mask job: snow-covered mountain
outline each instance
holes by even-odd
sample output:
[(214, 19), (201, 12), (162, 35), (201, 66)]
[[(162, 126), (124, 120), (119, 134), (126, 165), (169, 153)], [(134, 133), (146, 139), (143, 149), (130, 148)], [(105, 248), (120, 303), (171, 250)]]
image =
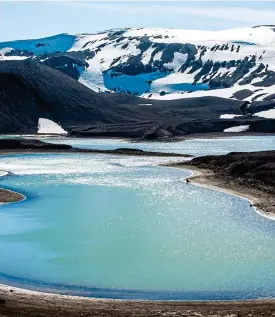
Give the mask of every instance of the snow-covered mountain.
[(172, 99), (205, 96), (218, 96), (228, 98), (251, 101), (267, 101), (275, 99), (275, 26), (254, 26), (256, 27), (219, 31), (206, 31), (171, 29), (131, 28), (115, 29), (94, 34), (87, 34), (73, 35), (63, 34), (41, 39), (6, 42), (0, 43), (0, 60), (23, 59), (29, 58), (38, 60), (71, 76), (90, 88), (98, 92), (112, 91), (128, 93), (153, 99)]

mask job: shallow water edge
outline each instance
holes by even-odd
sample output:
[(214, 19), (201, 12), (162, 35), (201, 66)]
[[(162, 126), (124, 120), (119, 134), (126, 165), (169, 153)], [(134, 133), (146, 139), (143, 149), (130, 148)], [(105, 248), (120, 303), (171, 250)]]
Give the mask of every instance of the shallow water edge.
[(268, 299), (237, 301), (174, 301), (120, 300), (106, 299), (90, 298), (44, 293), (6, 286), (0, 284), (0, 298), (3, 302), (0, 305), (0, 315), (7, 316), (29, 316), (35, 314), (35, 316), (66, 316), (70, 317), (89, 316), (102, 316), (127, 317), (131, 316), (140, 317), (167, 316), (201, 316), (199, 317), (214, 316), (218, 317), (225, 316), (247, 316), (256, 317), (261, 316), (266, 317), (273, 316), (275, 304), (275, 299)]
[(191, 177), (187, 177), (192, 183), (192, 184), (207, 188), (213, 189), (220, 192), (226, 193), (233, 196), (239, 197), (248, 201), (251, 205), (252, 209), (258, 214), (268, 219), (275, 221), (275, 213), (269, 210), (266, 206), (266, 199), (268, 199), (272, 205), (275, 204), (275, 199), (272, 195), (256, 189), (248, 188), (241, 186), (238, 184), (230, 184), (226, 182), (219, 178), (215, 175), (209, 170), (194, 167), (187, 164), (180, 165), (176, 163), (177, 164), (164, 164), (163, 166), (182, 169), (191, 173)]

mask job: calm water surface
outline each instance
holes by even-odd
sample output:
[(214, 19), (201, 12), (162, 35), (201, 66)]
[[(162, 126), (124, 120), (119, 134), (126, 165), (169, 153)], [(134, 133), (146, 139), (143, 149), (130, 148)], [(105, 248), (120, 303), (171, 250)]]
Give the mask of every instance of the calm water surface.
[(193, 139), (177, 142), (153, 142), (133, 143), (127, 140), (111, 139), (106, 139), (62, 138), (45, 138), (44, 141), (49, 142), (63, 144), (69, 144), (75, 147), (93, 149), (100, 149), (104, 150), (109, 149), (115, 149), (120, 147), (135, 148), (149, 151), (164, 152), (168, 152), (194, 155), (194, 156), (226, 154), (230, 152), (245, 152), (269, 150), (275, 150), (275, 135), (271, 136), (242, 136), (208, 139)]
[[(0, 280), (30, 287), (56, 288), (68, 292), (90, 296), (121, 298), (172, 299), (218, 299), (255, 298), (265, 296), (275, 296), (275, 222), (260, 216), (249, 207), (249, 203), (245, 200), (213, 190), (185, 184), (184, 179), (189, 172), (154, 165), (166, 159), (124, 157), (97, 155), (34, 155), (13, 155), (1, 158), (0, 169), (12, 171), (17, 175), (1, 179), (1, 185), (25, 193), (29, 199), (20, 203), (0, 206)], [(78, 144), (86, 146), (83, 140), (77, 140)], [(274, 138), (268, 145), (274, 145)], [(200, 140), (207, 143), (211, 141)]]
[(61, 144), (68, 144), (80, 148), (90, 149), (111, 150), (124, 147), (159, 152), (166, 152), (184, 154), (188, 154), (196, 156), (209, 155), (219, 155), (226, 154), (230, 152), (246, 152), (270, 150), (275, 150), (275, 135), (255, 136), (241, 136), (217, 138), (190, 139), (177, 142), (132, 142), (128, 140), (118, 139), (86, 138), (54, 137), (39, 135), (33, 135), (29, 136), (25, 135), (0, 135), (0, 139), (7, 138), (37, 138), (47, 142)]

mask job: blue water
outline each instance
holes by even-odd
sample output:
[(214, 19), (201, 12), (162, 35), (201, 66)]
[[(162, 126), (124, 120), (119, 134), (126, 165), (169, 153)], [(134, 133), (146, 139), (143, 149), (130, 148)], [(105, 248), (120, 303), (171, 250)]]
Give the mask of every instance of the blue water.
[[(167, 76), (169, 73), (154, 72), (154, 73), (141, 74), (134, 76), (126, 75), (110, 76), (114, 73), (107, 72), (103, 74), (104, 86), (110, 90), (120, 92), (130, 92), (133, 94), (140, 95), (151, 92), (151, 82), (157, 79), (159, 79)], [(188, 91), (209, 90), (209, 84), (198, 83), (194, 85), (193, 83), (179, 83), (175, 84), (167, 84), (165, 89), (166, 95), (174, 91)]]
[(177, 83), (175, 84), (167, 84), (166, 86), (169, 92), (175, 92), (175, 91), (179, 92), (190, 91), (195, 92), (193, 91), (207, 90), (209, 89), (209, 85), (208, 84), (200, 83), (192, 84), (194, 83)]
[(125, 93), (129, 92), (133, 94), (140, 95), (151, 91), (151, 82), (157, 79), (163, 78), (163, 77), (167, 76), (167, 73), (157, 71), (157, 72), (139, 74), (134, 76), (117, 73), (118, 76), (113, 76), (117, 74), (112, 72), (107, 72), (103, 73), (104, 86), (108, 89), (114, 91), (121, 92), (125, 92)]
[(172, 299), (220, 299), (253, 298), (275, 295), (275, 222), (257, 214), (246, 200), (216, 191), (185, 183), (183, 178), (190, 174), (182, 170), (156, 166), (157, 163), (170, 161), (172, 159), (142, 158), (78, 154), (69, 155), (34, 154), (30, 155), (11, 155), (0, 159), (0, 170), (11, 170), (17, 175), (1, 179), (1, 185), (26, 194), (28, 200), (18, 203), (0, 206), (0, 281), (29, 288), (53, 289), (57, 292), (115, 298)]
[(220, 138), (198, 139), (190, 139), (179, 142), (145, 142), (133, 143), (127, 140), (109, 139), (66, 138), (42, 138), (46, 142), (64, 144), (69, 144), (78, 148), (97, 149), (106, 150), (119, 148), (123, 147), (140, 149), (148, 151), (188, 154), (196, 156), (211, 155), (217, 155), (226, 154), (230, 152), (246, 152), (270, 150), (275, 150), (275, 135), (270, 135), (266, 136), (241, 136)]

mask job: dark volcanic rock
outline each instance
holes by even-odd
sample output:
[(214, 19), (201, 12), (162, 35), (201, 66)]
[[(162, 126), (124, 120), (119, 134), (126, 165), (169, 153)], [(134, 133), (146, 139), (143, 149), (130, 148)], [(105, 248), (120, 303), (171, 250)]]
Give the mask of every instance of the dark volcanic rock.
[(145, 152), (142, 150), (137, 149), (125, 148), (119, 148), (115, 150), (117, 153), (130, 154), (130, 153), (135, 154), (140, 154)]
[(59, 152), (72, 153), (95, 154), (110, 154), (121, 155), (144, 156), (167, 157), (190, 157), (190, 155), (186, 155), (173, 153), (158, 152), (144, 151), (139, 149), (127, 148), (120, 148), (112, 150), (83, 149), (75, 148), (69, 145), (63, 144), (57, 144), (47, 143), (39, 140), (33, 139), (0, 139), (0, 151), (8, 151), (17, 153), (21, 151), (22, 152)]
[(46, 65), (56, 69), (77, 80), (78, 80), (82, 72), (81, 70), (88, 66), (88, 63), (84, 61), (75, 59), (67, 56), (55, 56), (45, 60), (44, 63)]
[(247, 109), (248, 111), (248, 113), (255, 114), (255, 113), (268, 110), (273, 109), (275, 108), (275, 101), (273, 100), (269, 101), (257, 102), (253, 102), (249, 108)]
[(156, 128), (154, 128), (150, 131), (144, 135), (144, 139), (149, 140), (156, 140), (161, 139), (168, 138), (172, 137), (172, 133), (171, 133), (165, 129), (160, 127)]
[(275, 193), (275, 151), (263, 151), (265, 152), (237, 153), (230, 153), (226, 155), (218, 156), (207, 156), (195, 158), (190, 162), (190, 165), (212, 170), (216, 173), (224, 178), (232, 179), (236, 179), (240, 182), (248, 186), (257, 186), (259, 189), (263, 187), (273, 193)]
[(275, 94), (272, 94), (268, 96), (263, 99), (265, 101), (270, 101), (275, 99)]
[(251, 90), (247, 89), (243, 89), (243, 90), (238, 91), (233, 94), (233, 97), (239, 100), (243, 100), (251, 96), (252, 94), (253, 96), (253, 92)]
[(38, 120), (40, 117), (47, 118), (60, 123), (66, 130), (70, 131), (73, 125), (90, 125), (132, 122), (131, 115), (131, 110), (107, 100), (102, 96), (96, 93), (64, 74), (54, 69), (30, 60), (23, 61), (8, 61), (0, 63), (0, 110), (1, 108), (0, 133), (36, 133)]
[(67, 150), (72, 149), (72, 146), (63, 144), (52, 144), (48, 143), (38, 140), (18, 139), (0, 139), (0, 150), (52, 150)]

